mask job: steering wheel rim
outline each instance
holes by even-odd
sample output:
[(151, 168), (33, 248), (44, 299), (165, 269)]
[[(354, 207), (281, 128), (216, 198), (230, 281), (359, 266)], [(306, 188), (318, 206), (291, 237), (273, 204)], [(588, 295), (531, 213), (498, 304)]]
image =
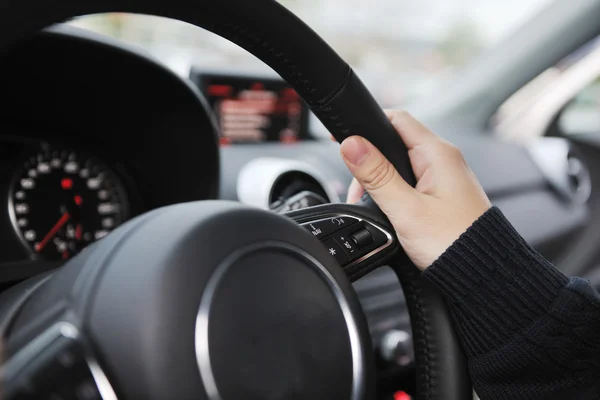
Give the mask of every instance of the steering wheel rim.
[[(58, 21), (81, 15), (115, 11), (157, 15), (185, 21), (206, 29), (232, 41), (253, 54), (275, 70), (294, 87), (339, 142), (356, 133), (368, 139), (384, 153), (408, 183), (415, 183), (405, 146), (373, 98), (348, 65), (314, 32), (285, 8), (270, 0), (241, 1), (233, 0), (189, 2), (185, 0), (125, 0), (93, 0), (85, 1), (65, 0), (46, 2), (38, 0), (8, 1), (0, 3), (0, 49), (32, 32)], [(429, 285), (421, 280), (418, 272), (403, 255), (398, 255), (389, 263), (400, 278), (407, 298), (414, 338), (417, 374), (417, 399), (464, 399), (471, 395), (466, 361), (443, 301)]]

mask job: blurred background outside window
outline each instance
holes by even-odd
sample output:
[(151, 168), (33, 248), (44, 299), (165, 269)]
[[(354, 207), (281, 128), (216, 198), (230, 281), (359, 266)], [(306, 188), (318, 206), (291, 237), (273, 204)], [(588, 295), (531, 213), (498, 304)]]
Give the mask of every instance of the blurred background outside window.
[[(298, 15), (322, 36), (358, 73), (382, 106), (389, 107), (408, 103), (432, 90), (443, 90), (443, 83), (454, 76), (468, 63), (536, 14), (549, 0), (280, 0), (284, 5)], [(255, 58), (231, 43), (215, 35), (182, 22), (149, 16), (114, 13), (82, 17), (71, 22), (71, 24), (105, 34), (142, 47), (180, 74), (187, 76), (192, 65), (213, 70), (236, 67), (245, 73), (262, 72), (267, 68)]]
[(562, 131), (567, 134), (583, 133), (592, 134), (600, 134), (600, 77), (596, 77), (596, 79), (586, 87), (573, 99), (571, 103), (567, 105), (560, 117), (559, 124)]
[(492, 128), (500, 135), (509, 139), (525, 142), (543, 135), (600, 134), (600, 36), (575, 51), (555, 65), (545, 71), (515, 93), (502, 105), (492, 120)]

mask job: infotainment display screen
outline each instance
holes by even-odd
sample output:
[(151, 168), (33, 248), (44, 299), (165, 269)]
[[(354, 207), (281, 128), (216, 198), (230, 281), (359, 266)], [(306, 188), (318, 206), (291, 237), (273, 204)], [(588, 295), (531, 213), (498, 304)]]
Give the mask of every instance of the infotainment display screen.
[(291, 143), (308, 138), (308, 107), (295, 91), (283, 79), (251, 77), (226, 74), (219, 74), (193, 71), (191, 77), (205, 96), (217, 119), (219, 124), (222, 143), (251, 143), (273, 141)]

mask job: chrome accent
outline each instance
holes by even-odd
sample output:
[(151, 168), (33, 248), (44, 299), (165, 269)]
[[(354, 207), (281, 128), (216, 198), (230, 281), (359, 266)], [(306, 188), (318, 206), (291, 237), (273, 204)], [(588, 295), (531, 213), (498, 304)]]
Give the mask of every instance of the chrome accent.
[(66, 323), (62, 323), (60, 326), (60, 334), (65, 337), (69, 338), (76, 339), (78, 338), (79, 334), (78, 330), (73, 325)]
[(197, 315), (195, 327), (195, 347), (197, 362), (202, 380), (209, 399), (214, 400), (221, 400), (211, 366), (208, 334), (210, 311), (214, 294), (225, 274), (234, 263), (238, 259), (249, 253), (270, 248), (279, 249), (300, 257), (309, 262), (320, 276), (326, 279), (329, 287), (339, 304), (348, 329), (353, 363), (353, 374), (351, 400), (359, 400), (365, 389), (364, 353), (361, 346), (358, 328), (352, 314), (349, 304), (344, 296), (341, 288), (326, 268), (316, 259), (304, 250), (282, 242), (269, 241), (250, 245), (235, 251), (222, 261), (215, 270), (209, 279), (204, 290)]
[(103, 400), (116, 400), (118, 399), (108, 379), (96, 360), (93, 356), (89, 347), (85, 342), (81, 340), (81, 335), (78, 329), (73, 324), (66, 322), (58, 322), (39, 335), (9, 359), (0, 370), (0, 375), (3, 379), (10, 379), (13, 377), (6, 377), (5, 374), (7, 367), (13, 369), (12, 373), (15, 375), (28, 365), (30, 361), (38, 356), (42, 351), (56, 340), (62, 336), (71, 339), (78, 340), (83, 348), (85, 359), (93, 379)]
[(94, 357), (93, 359), (87, 351), (85, 358), (93, 378), (100, 394), (103, 400), (116, 400), (118, 399), (109, 381), (104, 372), (101, 368)]
[(279, 158), (267, 157), (269, 158), (258, 158), (247, 163), (241, 170), (238, 176), (236, 190), (239, 201), (245, 204), (258, 207), (264, 209), (269, 209), (271, 192), (278, 179), (284, 174), (294, 172), (300, 172), (305, 174), (316, 180), (321, 186), (327, 195), (330, 202), (340, 202), (339, 196), (332, 186), (320, 172), (309, 164), (303, 161)]
[(333, 218), (338, 217), (343, 217), (352, 218), (357, 220), (357, 222), (365, 222), (373, 226), (380, 231), (386, 235), (387, 242), (381, 246), (375, 249), (356, 260), (348, 264), (343, 266), (343, 268), (349, 268), (354, 266), (360, 263), (391, 246), (393, 242), (393, 236), (388, 232), (384, 229), (378, 225), (372, 222), (360, 217), (347, 214), (339, 213), (332, 213), (330, 214), (326, 214), (319, 216), (319, 219), (311, 220), (304, 222), (298, 222), (299, 226), (304, 226), (308, 224), (319, 222)]
[(17, 182), (21, 173), (24, 169), (22, 168), (16, 171), (18, 172), (12, 177), (8, 193), (8, 206), (9, 218), (17, 236), (19, 240), (24, 247), (30, 255), (30, 258), (35, 259), (37, 254), (33, 251), (32, 247), (23, 235), (22, 229), (18, 226), (17, 222), (17, 218), (14, 207), (14, 194), (16, 182)]
[[(531, 144), (528, 149), (532, 158), (542, 173), (546, 178), (552, 187), (566, 200), (580, 204), (584, 204), (590, 197), (592, 188), (591, 177), (589, 171), (582, 161), (572, 153), (571, 145), (567, 140), (560, 138), (541, 138)], [(571, 180), (576, 179), (578, 183), (577, 187), (573, 187)]]

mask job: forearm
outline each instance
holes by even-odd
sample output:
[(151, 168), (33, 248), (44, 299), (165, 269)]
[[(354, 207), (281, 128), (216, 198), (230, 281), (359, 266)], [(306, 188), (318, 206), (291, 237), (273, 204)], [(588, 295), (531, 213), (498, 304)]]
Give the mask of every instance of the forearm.
[(457, 328), (469, 360), (469, 366), (475, 388), (482, 399), (555, 398), (561, 396), (583, 398), (586, 390), (595, 391), (600, 379), (600, 296), (581, 279), (570, 280), (558, 271), (526, 243), (514, 230), (499, 210), (493, 208), (485, 214), (430, 267), (424, 272), (424, 276), (436, 285), (444, 295), (454, 316)]

